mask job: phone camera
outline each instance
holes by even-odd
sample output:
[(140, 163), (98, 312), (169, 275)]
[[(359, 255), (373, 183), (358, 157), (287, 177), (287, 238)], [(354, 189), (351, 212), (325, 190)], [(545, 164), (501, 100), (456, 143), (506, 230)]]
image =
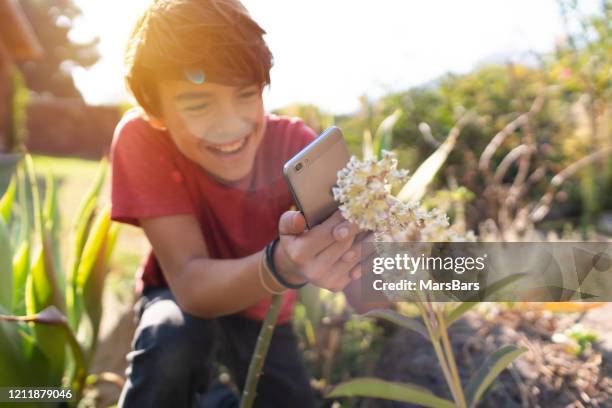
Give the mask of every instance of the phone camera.
[(302, 162), (299, 162), (299, 163), (295, 165), (295, 169), (296, 171), (300, 171), (303, 167), (303, 166)]

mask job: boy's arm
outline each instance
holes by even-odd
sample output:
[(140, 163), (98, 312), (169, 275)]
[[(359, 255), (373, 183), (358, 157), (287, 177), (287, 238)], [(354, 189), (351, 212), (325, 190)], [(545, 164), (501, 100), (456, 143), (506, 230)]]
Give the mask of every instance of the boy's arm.
[(152, 218), (140, 219), (140, 223), (153, 248), (155, 255), (159, 262), (169, 286), (181, 308), (191, 314), (204, 318), (213, 318), (220, 315), (233, 313), (244, 309), (269, 295), (260, 284), (257, 269), (262, 255), (261, 251), (244, 258), (227, 260), (210, 259), (206, 245), (197, 220), (194, 215), (177, 215)]
[[(152, 246), (169, 286), (181, 308), (191, 314), (204, 318), (212, 318), (241, 311), (270, 295), (259, 282), (258, 267), (263, 251), (238, 259), (210, 259), (205, 241), (196, 218), (192, 215), (175, 215), (162, 217), (138, 219)], [(359, 259), (344, 260), (341, 256), (353, 247), (353, 239), (358, 229), (335, 215), (305, 234), (302, 229), (293, 227), (293, 212), (287, 211), (278, 223), (282, 241), (276, 247), (274, 258), (278, 271), (291, 283), (303, 282), (303, 271), (313, 284), (333, 290), (341, 290), (350, 280), (349, 273)], [(283, 289), (277, 283), (267, 282), (277, 290)], [(341, 236), (340, 229), (347, 229), (348, 235)]]

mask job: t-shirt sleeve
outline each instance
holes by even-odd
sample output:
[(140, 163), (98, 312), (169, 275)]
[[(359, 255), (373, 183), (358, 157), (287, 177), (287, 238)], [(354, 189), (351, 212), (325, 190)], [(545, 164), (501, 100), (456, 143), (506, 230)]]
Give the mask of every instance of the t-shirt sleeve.
[(192, 213), (194, 212), (183, 178), (172, 159), (174, 146), (167, 134), (152, 128), (140, 117), (123, 118), (116, 128), (111, 147), (112, 174), (111, 179), (111, 220), (139, 226), (138, 219)]

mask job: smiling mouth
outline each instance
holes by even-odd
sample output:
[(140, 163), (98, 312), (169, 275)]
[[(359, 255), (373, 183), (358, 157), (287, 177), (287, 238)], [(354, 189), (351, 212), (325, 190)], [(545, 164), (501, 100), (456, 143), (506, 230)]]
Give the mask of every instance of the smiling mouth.
[(209, 144), (205, 146), (209, 150), (217, 154), (227, 155), (228, 154), (233, 154), (238, 152), (242, 150), (247, 143), (248, 139), (250, 138), (250, 134), (235, 141), (229, 143), (214, 145)]

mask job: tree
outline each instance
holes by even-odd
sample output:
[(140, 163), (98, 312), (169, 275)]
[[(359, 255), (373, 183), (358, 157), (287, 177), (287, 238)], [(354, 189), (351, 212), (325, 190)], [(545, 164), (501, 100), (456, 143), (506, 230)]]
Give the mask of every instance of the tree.
[(20, 68), (24, 75), (28, 88), (36, 92), (42, 93), (46, 92), (59, 97), (81, 97), (80, 93), (76, 87), (71, 75), (71, 70), (74, 66), (89, 67), (96, 63), (100, 56), (97, 50), (98, 37), (86, 43), (76, 43), (71, 40), (68, 35), (75, 19), (81, 15), (81, 10), (70, 0), (22, 0), (21, 5), (32, 27), (44, 50), (45, 54), (41, 60), (24, 62), (19, 64)]

